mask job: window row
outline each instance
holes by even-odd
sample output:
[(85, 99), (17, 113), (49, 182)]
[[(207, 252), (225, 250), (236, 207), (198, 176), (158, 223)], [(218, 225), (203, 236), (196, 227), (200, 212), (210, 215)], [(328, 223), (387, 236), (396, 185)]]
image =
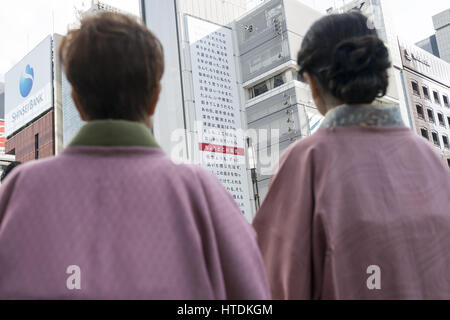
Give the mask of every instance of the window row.
[[(437, 132), (432, 132), (431, 135), (432, 141), (436, 146), (441, 147), (441, 142), (440, 144), (439, 136)], [(442, 135), (442, 140), (444, 148), (445, 148), (450, 150), (450, 145), (448, 136), (444, 135)], [(430, 140), (429, 134), (427, 129), (426, 128), (422, 128), (421, 130), (421, 134), (425, 139)]]
[(286, 81), (286, 77), (284, 73), (282, 73), (275, 76), (260, 83), (249, 89), (249, 95), (250, 99), (254, 98), (282, 85), (287, 82)]
[[(411, 81), (412, 85), (413, 93), (417, 96), (422, 97), (420, 92), (419, 85), (416, 81)], [(426, 99), (431, 101), (431, 98), (429, 90), (427, 86), (423, 85), (422, 88), (423, 97)], [(435, 104), (441, 105), (441, 99), (439, 93), (434, 90), (432, 91), (433, 95), (433, 100)], [(442, 102), (445, 107), (450, 108), (450, 104), (449, 99), (447, 95), (442, 95)]]
[[(446, 120), (444, 114), (440, 112), (437, 112), (437, 116), (439, 125), (443, 127), (447, 127), (447, 124), (450, 129), (450, 116), (446, 116)], [(421, 119), (425, 120), (425, 114), (423, 106), (417, 103), (416, 108), (417, 114), (419, 119)], [(428, 121), (432, 123), (436, 123), (436, 121), (433, 110), (429, 108), (426, 109), (427, 113)]]

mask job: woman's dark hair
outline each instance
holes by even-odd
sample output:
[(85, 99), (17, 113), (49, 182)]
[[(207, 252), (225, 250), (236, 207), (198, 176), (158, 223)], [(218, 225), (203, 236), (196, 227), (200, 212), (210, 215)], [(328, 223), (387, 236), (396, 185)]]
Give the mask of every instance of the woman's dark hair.
[(87, 16), (82, 20), (80, 28), (69, 31), (60, 44), (59, 55), (63, 63), (66, 75), (76, 94), (83, 112), (90, 120), (115, 119), (134, 121), (141, 121), (148, 116), (148, 108), (154, 93), (157, 89), (164, 71), (164, 61), (162, 45), (156, 36), (137, 18), (123, 14), (106, 12), (101, 12)]
[(324, 89), (344, 103), (349, 104), (371, 103), (378, 97), (385, 96), (388, 85), (388, 75), (387, 71), (391, 65), (387, 48), (379, 38), (375, 29), (369, 28), (368, 19), (356, 10), (348, 13), (328, 15), (315, 22), (307, 33), (302, 43), (301, 49), (298, 55), (299, 74), (302, 78), (304, 71), (316, 77)]

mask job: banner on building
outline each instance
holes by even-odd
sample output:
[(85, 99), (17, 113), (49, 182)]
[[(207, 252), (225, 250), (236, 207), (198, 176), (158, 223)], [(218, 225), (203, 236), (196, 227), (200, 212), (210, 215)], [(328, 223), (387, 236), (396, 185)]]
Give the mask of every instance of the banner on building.
[(52, 107), (53, 96), (52, 65), (52, 40), (49, 35), (5, 75), (5, 133), (8, 137)]
[(196, 117), (197, 121), (200, 125), (198, 129), (198, 148), (201, 164), (216, 175), (237, 202), (243, 214), (250, 220), (251, 216), (248, 183), (248, 177), (246, 168), (245, 143), (241, 128), (241, 118), (235, 64), (233, 52), (233, 44), (232, 31), (228, 28), (186, 15), (191, 60)]

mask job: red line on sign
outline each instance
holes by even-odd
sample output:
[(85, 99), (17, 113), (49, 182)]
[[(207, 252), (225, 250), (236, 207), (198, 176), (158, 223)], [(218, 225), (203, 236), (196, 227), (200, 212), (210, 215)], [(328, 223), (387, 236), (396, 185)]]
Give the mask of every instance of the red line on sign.
[(223, 146), (205, 143), (199, 143), (200, 150), (204, 152), (210, 152), (228, 154), (240, 156), (244, 156), (246, 151), (242, 148), (226, 146)]

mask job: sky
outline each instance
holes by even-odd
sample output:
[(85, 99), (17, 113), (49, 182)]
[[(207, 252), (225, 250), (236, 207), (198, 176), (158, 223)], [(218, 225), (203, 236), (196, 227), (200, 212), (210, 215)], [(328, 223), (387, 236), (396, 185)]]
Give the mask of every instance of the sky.
[[(4, 74), (18, 62), (41, 41), (48, 35), (53, 32), (63, 34), (67, 33), (67, 27), (69, 23), (73, 23), (76, 19), (76, 9), (88, 8), (91, 4), (91, 0), (0, 0), (0, 82), (4, 82)], [(131, 13), (139, 14), (140, 10), (139, 4), (139, 0), (105, 0), (101, 2), (107, 3)]]
[[(4, 74), (19, 61), (34, 47), (49, 34), (53, 32), (65, 34), (67, 30), (67, 25), (75, 20), (75, 9), (89, 8), (90, 0), (0, 0), (0, 82), (4, 82)], [(450, 7), (450, 2), (446, 0), (389, 0), (394, 12), (394, 22), (399, 36), (407, 41), (414, 43), (419, 41), (434, 33), (432, 21), (432, 16)], [(131, 13), (139, 14), (139, 0), (104, 0), (103, 2), (110, 4)], [(298, 0), (323, 12), (329, 7), (342, 5), (344, 0)], [(263, 0), (249, 0), (249, 6), (257, 4)]]

